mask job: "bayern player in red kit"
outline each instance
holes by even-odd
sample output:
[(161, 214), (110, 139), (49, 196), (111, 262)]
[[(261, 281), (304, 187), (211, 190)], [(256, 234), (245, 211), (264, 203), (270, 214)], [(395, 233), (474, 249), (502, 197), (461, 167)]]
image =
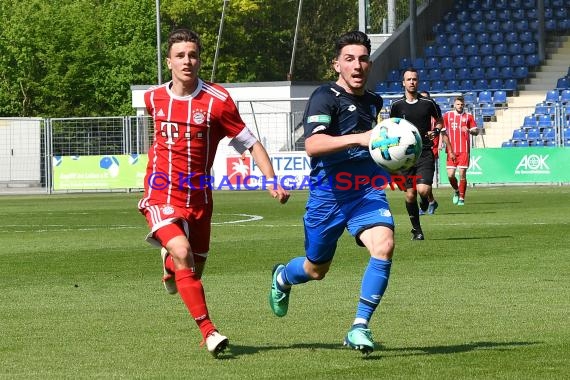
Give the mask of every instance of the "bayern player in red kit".
[(168, 39), (167, 63), (173, 77), (170, 82), (150, 89), (144, 94), (145, 105), (154, 122), (154, 141), (148, 152), (149, 160), (144, 184), (145, 192), (138, 205), (140, 211), (146, 218), (151, 231), (146, 238), (150, 243), (162, 247), (164, 285), (169, 294), (178, 293), (199, 327), (208, 350), (215, 356), (226, 348), (229, 339), (219, 333), (209, 316), (201, 279), (209, 249), (212, 211), (212, 191), (208, 180), (218, 144), (223, 137), (232, 138), (230, 143), (241, 155), (248, 149), (266, 179), (269, 193), (281, 203), (286, 203), (290, 195), (276, 182), (274, 170), (266, 150), (245, 125), (229, 93), (222, 86), (199, 79), (201, 45), (199, 36), (195, 32), (185, 29), (179, 29), (172, 32)]
[[(463, 97), (459, 96), (454, 99), (454, 109), (445, 113), (443, 117), (444, 125), (442, 131), (445, 135), (444, 140), (446, 142), (447, 156), (446, 166), (449, 181), (455, 192), (453, 196), (453, 203), (460, 206), (464, 205), (465, 196), (467, 185), (467, 179), (466, 175), (470, 159), (470, 154), (471, 136), (478, 135), (479, 131), (475, 121), (473, 115), (464, 111), (465, 102)], [(459, 172), (459, 184), (455, 175), (457, 169)]]

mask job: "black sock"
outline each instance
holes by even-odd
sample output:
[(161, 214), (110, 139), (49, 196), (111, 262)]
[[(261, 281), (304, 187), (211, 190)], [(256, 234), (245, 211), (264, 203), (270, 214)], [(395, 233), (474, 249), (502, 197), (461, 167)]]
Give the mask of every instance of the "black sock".
[(428, 208), (429, 204), (429, 202), (428, 198), (424, 197), (420, 197), (420, 206), (419, 206), (421, 210), (425, 212)]
[(410, 203), (406, 202), (405, 204), (413, 229), (417, 231), (421, 231), (421, 228), (419, 214), (419, 210), (417, 202), (414, 202)]

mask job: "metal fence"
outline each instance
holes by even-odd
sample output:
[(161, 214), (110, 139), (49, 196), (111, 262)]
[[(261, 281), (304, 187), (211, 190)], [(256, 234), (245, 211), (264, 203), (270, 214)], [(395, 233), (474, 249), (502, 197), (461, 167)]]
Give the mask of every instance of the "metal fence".
[[(86, 156), (146, 154), (153, 138), (153, 122), (149, 116), (125, 116), (121, 117), (43, 119), (35, 118), (0, 118), (0, 193), (3, 188), (34, 187), (50, 192), (52, 184), (52, 161), (59, 156)], [(570, 147), (570, 104), (560, 104), (550, 105), (539, 113), (536, 107), (509, 107), (501, 104), (491, 108), (476, 103), (467, 105), (468, 111), (474, 114), (482, 133), (472, 141), (475, 148), (510, 146)], [(240, 112), (246, 124), (266, 147), (269, 152), (298, 151), (304, 149), (303, 139), (302, 116), (307, 99), (295, 99), (285, 103), (273, 101), (248, 101), (239, 103)], [(440, 95), (432, 95), (441, 106), (443, 112), (451, 110), (451, 94)], [(224, 154), (236, 153), (223, 141), (218, 148)], [(388, 117), (391, 98), (387, 96), (385, 100), (386, 106), (382, 111), (382, 117)]]

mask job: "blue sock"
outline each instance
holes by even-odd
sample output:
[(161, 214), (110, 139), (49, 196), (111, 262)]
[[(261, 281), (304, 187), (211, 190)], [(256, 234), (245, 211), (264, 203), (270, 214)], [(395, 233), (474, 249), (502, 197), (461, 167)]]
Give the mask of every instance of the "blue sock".
[(371, 318), (373, 313), (379, 304), (384, 293), (387, 287), (392, 261), (390, 260), (383, 260), (374, 258), (370, 258), (369, 263), (365, 271), (362, 279), (361, 292), (355, 319), (368, 322)]
[(300, 284), (308, 282), (311, 278), (305, 273), (303, 266), (306, 257), (296, 257), (289, 261), (286, 265), (285, 269), (281, 273), (282, 279), (286, 285), (293, 285)]

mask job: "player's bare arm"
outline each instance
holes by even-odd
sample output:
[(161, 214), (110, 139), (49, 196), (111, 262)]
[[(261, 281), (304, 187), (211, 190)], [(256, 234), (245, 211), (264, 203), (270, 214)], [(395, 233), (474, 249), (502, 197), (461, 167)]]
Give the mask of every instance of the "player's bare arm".
[(332, 136), (322, 133), (316, 133), (309, 137), (305, 141), (305, 149), (308, 156), (315, 157), (329, 154), (348, 149), (348, 148), (361, 146), (363, 147), (367, 147), (370, 139), (371, 130), (366, 132), (337, 136)]

